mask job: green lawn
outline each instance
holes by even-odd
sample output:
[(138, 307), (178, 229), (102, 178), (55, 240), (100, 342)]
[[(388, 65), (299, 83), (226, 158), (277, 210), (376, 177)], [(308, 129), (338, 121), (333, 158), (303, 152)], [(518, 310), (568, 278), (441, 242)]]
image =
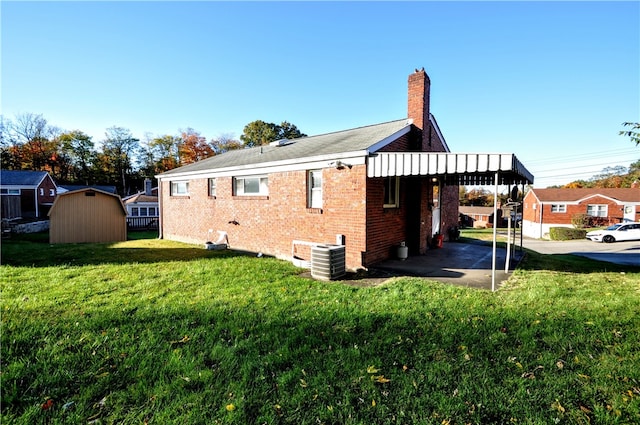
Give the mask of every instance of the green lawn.
[(640, 424), (640, 271), (572, 256), (543, 256), (532, 252), (503, 288), (495, 293), (453, 286), (416, 278), (393, 278), (381, 284), (313, 281), (287, 262), (143, 237), (117, 244), (49, 245), (43, 235), (2, 242), (1, 423), (6, 424), (147, 424)]

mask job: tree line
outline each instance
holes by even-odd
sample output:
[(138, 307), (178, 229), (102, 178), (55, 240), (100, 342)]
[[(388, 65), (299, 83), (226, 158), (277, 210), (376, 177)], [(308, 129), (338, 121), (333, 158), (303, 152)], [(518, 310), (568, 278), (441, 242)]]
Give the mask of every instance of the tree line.
[(118, 193), (123, 196), (135, 193), (142, 188), (144, 179), (151, 178), (160, 173), (232, 150), (263, 145), (283, 138), (292, 139), (307, 136), (294, 125), (285, 121), (280, 125), (257, 120), (246, 125), (239, 141), (228, 134), (209, 140), (192, 128), (179, 130), (178, 134), (154, 136), (146, 133), (144, 140), (137, 139), (127, 128), (115, 126), (106, 129), (104, 138), (97, 142), (81, 130), (64, 130), (49, 123), (41, 114), (23, 113), (9, 119), (0, 114), (0, 168), (7, 170), (48, 171), (58, 184), (85, 185), (104, 185), (115, 186)]

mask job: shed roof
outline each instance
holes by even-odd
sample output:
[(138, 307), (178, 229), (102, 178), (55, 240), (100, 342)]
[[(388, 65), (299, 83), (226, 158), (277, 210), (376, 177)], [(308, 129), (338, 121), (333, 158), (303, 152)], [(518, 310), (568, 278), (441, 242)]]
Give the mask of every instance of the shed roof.
[(30, 186), (37, 187), (49, 174), (45, 171), (16, 170), (0, 170), (0, 185), (5, 186)]
[(111, 193), (93, 188), (85, 188), (66, 192), (58, 194), (49, 212), (49, 217), (55, 211), (56, 207), (63, 198), (74, 196), (78, 196), (83, 193), (88, 192), (92, 192), (101, 194), (110, 197), (114, 198), (114, 201), (117, 201), (124, 216), (128, 215), (127, 214), (126, 208), (121, 198), (118, 194)]
[(530, 189), (540, 202), (576, 202), (594, 196), (599, 195), (623, 202), (627, 202), (640, 203), (640, 188), (549, 188), (545, 189)]

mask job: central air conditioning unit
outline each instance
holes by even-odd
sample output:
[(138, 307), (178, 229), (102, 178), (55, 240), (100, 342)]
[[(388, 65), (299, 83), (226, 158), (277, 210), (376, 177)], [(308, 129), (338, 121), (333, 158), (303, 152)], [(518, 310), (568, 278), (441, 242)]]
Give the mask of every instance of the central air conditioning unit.
[(345, 245), (316, 245), (311, 248), (311, 277), (322, 280), (332, 280), (342, 277), (346, 274), (345, 261)]

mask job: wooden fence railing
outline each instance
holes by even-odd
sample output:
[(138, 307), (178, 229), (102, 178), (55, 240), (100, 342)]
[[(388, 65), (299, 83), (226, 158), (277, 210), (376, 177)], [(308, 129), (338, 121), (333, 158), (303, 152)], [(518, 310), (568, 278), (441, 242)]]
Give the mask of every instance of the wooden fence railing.
[(128, 230), (157, 230), (159, 226), (158, 227), (158, 223), (159, 217), (127, 217), (127, 226)]

